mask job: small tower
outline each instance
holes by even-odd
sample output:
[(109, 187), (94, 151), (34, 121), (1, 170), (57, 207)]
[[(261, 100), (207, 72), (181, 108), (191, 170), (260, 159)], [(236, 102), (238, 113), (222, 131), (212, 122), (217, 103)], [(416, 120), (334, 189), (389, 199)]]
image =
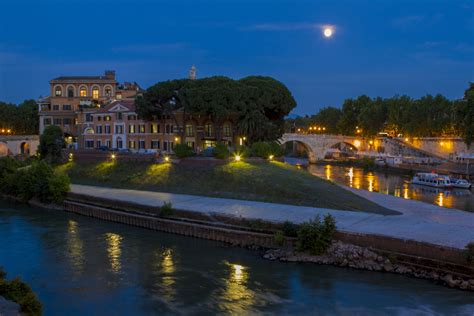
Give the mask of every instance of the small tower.
[(195, 66), (194, 65), (190, 68), (189, 73), (189, 79), (191, 80), (195, 80), (196, 78), (197, 71)]

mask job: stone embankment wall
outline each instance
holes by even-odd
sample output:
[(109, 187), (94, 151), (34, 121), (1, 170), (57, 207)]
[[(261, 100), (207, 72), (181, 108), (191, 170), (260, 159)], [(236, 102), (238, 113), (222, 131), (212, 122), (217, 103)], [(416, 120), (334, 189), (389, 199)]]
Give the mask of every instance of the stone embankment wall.
[[(188, 236), (224, 242), (244, 247), (282, 248), (281, 247), (293, 248), (296, 238), (286, 238), (283, 246), (279, 245), (274, 238), (274, 232), (280, 228), (275, 222), (265, 226), (267, 229), (254, 229), (242, 226), (242, 220), (235, 218), (218, 217), (208, 214), (196, 214), (186, 211), (174, 210), (172, 217), (159, 217), (159, 208), (150, 208), (140, 205), (135, 206), (131, 203), (124, 204), (105, 199), (94, 199), (94, 201), (85, 201), (86, 197), (72, 194), (69, 199), (64, 202), (63, 208), (67, 211), (104, 220), (122, 223), (149, 229)], [(438, 275), (451, 275), (469, 279), (474, 278), (474, 266), (468, 266), (462, 251), (458, 249), (429, 244), (410, 240), (404, 240), (383, 236), (337, 231), (335, 239), (348, 244), (370, 248), (385, 257), (396, 257), (398, 261), (407, 266), (414, 266), (428, 270), (437, 271)]]

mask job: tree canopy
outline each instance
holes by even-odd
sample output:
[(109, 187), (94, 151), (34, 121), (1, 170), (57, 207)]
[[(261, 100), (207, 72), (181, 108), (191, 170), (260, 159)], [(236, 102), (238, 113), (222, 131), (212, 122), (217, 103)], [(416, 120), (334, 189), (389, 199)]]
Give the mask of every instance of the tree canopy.
[(286, 127), (289, 132), (293, 127), (306, 129), (310, 126), (325, 126), (325, 133), (351, 135), (376, 136), (378, 132), (385, 131), (395, 135), (402, 134), (406, 136), (417, 137), (461, 136), (469, 146), (474, 139), (474, 83), (471, 83), (469, 88), (465, 92), (464, 99), (458, 100), (450, 100), (439, 94), (435, 96), (427, 95), (417, 99), (413, 99), (407, 96), (396, 96), (389, 98), (371, 98), (365, 95), (345, 100), (341, 109), (333, 107), (325, 107), (314, 115), (287, 120)]
[(184, 79), (160, 82), (148, 88), (144, 94), (136, 98), (137, 114), (146, 119), (152, 119), (171, 114), (176, 110), (193, 113), (202, 113), (211, 115), (216, 125), (221, 124), (223, 119), (231, 115), (238, 114), (237, 128), (239, 133), (246, 136), (250, 142), (265, 140), (274, 140), (281, 136), (284, 131), (284, 118), (297, 105), (291, 93), (284, 84), (270, 77), (252, 76), (238, 80), (234, 80), (226, 77), (217, 76), (195, 80)]
[(13, 134), (20, 135), (25, 135), (38, 134), (38, 127), (39, 123), (38, 112), (38, 106), (34, 100), (26, 100), (18, 105), (13, 104), (9, 103), (0, 102), (0, 129), (10, 129)]

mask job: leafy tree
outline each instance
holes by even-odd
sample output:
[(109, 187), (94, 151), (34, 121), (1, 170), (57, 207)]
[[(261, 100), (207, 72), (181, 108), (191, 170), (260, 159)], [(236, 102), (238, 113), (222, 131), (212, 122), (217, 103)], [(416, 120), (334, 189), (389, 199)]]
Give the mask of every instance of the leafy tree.
[(333, 107), (325, 107), (320, 110), (317, 114), (311, 117), (311, 121), (314, 125), (321, 126), (326, 128), (325, 133), (332, 134), (338, 134), (339, 132), (337, 125), (342, 116), (342, 112), (340, 109)]
[(38, 134), (38, 126), (39, 122), (38, 113), (38, 106), (34, 100), (26, 100), (18, 105), (13, 104), (9, 103), (0, 102), (0, 128), (11, 129), (12, 133), (19, 135), (25, 135)]
[[(142, 97), (138, 97), (136, 101), (138, 114), (142, 117), (148, 119), (158, 118), (162, 115), (173, 115), (174, 111), (178, 109), (185, 112), (200, 113), (210, 115), (214, 121), (218, 133), (221, 129), (221, 125), (228, 116), (239, 113), (237, 128), (240, 135), (245, 135), (250, 142), (262, 140), (274, 140), (281, 136), (284, 131), (284, 117), (297, 105), (290, 92), (281, 82), (269, 77), (251, 76), (236, 81), (226, 77), (213, 77), (195, 80), (177, 80), (161, 82), (147, 89)], [(176, 121), (176, 125), (183, 125), (183, 122)]]
[(345, 135), (356, 135), (356, 128), (359, 124), (358, 118), (361, 112), (362, 108), (371, 102), (370, 98), (364, 95), (354, 100), (350, 99), (345, 100), (342, 109), (342, 114), (341, 118), (338, 123), (337, 126), (340, 132)]
[(366, 104), (361, 107), (360, 113), (358, 116), (358, 122), (357, 126), (361, 129), (364, 136), (376, 136), (379, 131), (383, 130), (387, 120), (387, 114), (386, 105), (381, 97), (379, 97), (374, 100), (369, 100)]
[(469, 148), (474, 139), (474, 83), (470, 83), (470, 87), (465, 91), (464, 99), (460, 101), (455, 104), (456, 120), (456, 124), (459, 131), (464, 140)]
[(46, 127), (42, 134), (40, 138), (40, 143), (38, 148), (38, 152), (41, 158), (51, 162), (57, 162), (61, 160), (62, 154), (62, 150), (65, 145), (65, 143), (62, 131), (60, 127), (53, 125), (49, 125), (51, 126)]

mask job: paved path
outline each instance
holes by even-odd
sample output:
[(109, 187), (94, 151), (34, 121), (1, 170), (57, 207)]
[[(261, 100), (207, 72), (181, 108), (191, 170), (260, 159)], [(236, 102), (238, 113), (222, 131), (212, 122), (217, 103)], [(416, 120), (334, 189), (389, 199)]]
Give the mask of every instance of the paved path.
[(338, 229), (343, 231), (378, 234), (399, 238), (410, 239), (459, 248), (464, 248), (468, 242), (474, 241), (474, 213), (440, 207), (418, 201), (406, 200), (388, 195), (361, 190), (349, 189), (355, 193), (374, 202), (402, 213), (402, 215), (381, 215), (370, 213), (336, 210), (260, 202), (165, 193), (135, 190), (118, 189), (72, 184), (71, 191), (75, 193), (153, 206), (160, 206), (165, 202), (171, 202), (174, 208), (211, 214), (216, 213), (252, 219), (260, 219), (272, 221), (283, 221), (287, 220), (298, 223), (311, 219), (318, 214), (322, 216), (328, 213), (332, 214), (336, 219)]

